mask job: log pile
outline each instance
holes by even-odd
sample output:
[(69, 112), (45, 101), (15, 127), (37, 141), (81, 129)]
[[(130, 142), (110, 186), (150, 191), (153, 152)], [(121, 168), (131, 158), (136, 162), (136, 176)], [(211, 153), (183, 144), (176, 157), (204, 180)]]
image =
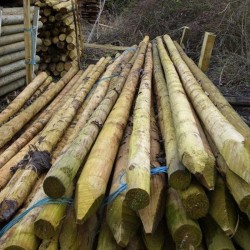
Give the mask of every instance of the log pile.
[[(26, 84), (25, 77), (26, 73), (25, 68), (26, 64), (25, 57), (24, 27), (23, 8), (3, 8), (2, 23), (1, 29), (0, 44), (0, 97)], [(40, 59), (37, 55), (35, 68), (37, 70)], [(37, 39), (36, 45), (41, 45), (42, 42), (41, 39)], [(33, 19), (34, 8), (31, 8), (32, 17)], [(43, 23), (39, 23), (39, 27), (41, 27)]]
[(97, 16), (100, 10), (100, 1), (96, 0), (80, 0), (79, 3), (79, 9), (81, 17), (83, 20), (87, 20), (90, 23), (95, 23), (96, 19)]
[[(113, 60), (109, 57), (100, 59), (96, 65), (91, 65), (84, 71), (73, 66), (57, 83), (45, 84), (48, 80), (48, 73), (42, 72), (0, 115), (0, 222), (2, 227), (14, 218), (18, 222), (11, 227), (0, 231), (0, 249), (90, 249), (153, 249), (215, 249), (249, 249), (250, 237), (250, 145), (250, 130), (212, 83), (183, 51), (180, 46), (166, 35), (157, 38), (150, 43), (148, 36), (137, 46), (131, 47)], [(30, 99), (34, 100), (29, 106), (25, 106)], [(44, 92), (40, 90), (44, 85), (48, 86)]]
[[(75, 15), (77, 6), (76, 5), (76, 1), (50, 0), (39, 0), (41, 1), (36, 1), (35, 5), (40, 6), (41, 10), (40, 9), (41, 16), (40, 20), (43, 24), (43, 26), (39, 31), (39, 36), (42, 40), (42, 45), (38, 48), (41, 59), (40, 70), (43, 71), (47, 71), (53, 76), (59, 77), (60, 76), (62, 77), (72, 66), (77, 64), (78, 57), (78, 53), (82, 53), (79, 51), (77, 51), (77, 47), (81, 42), (81, 38), (79, 37), (80, 33), (79, 20), (77, 20), (77, 15), (73, 16)], [(76, 6), (72, 7), (72, 1)], [(76, 28), (78, 32), (76, 36)]]

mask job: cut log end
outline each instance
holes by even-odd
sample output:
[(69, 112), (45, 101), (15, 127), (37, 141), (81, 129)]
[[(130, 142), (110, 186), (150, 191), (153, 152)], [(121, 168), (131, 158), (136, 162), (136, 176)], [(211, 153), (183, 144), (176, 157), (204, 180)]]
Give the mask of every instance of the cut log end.
[(179, 248), (177, 249), (191, 249), (192, 247), (194, 248), (200, 245), (202, 239), (202, 235), (200, 230), (196, 227), (189, 225), (183, 225), (177, 230), (173, 236), (174, 240)]
[(62, 197), (65, 193), (66, 192), (66, 188), (65, 187), (61, 181), (61, 180), (54, 176), (49, 176), (44, 180), (43, 187), (45, 194), (52, 198), (58, 198)]
[(45, 240), (45, 239), (49, 239), (55, 235), (56, 233), (55, 228), (49, 222), (45, 220), (39, 219), (34, 223), (34, 227), (35, 235), (39, 238)]
[(177, 190), (183, 190), (187, 188), (190, 184), (191, 180), (191, 173), (187, 171), (179, 170), (181, 171), (176, 171), (169, 176), (168, 181), (170, 186)]
[(190, 218), (195, 219), (195, 220), (200, 218), (205, 217), (208, 212), (209, 208), (209, 202), (207, 196), (202, 194), (203, 193), (201, 193), (197, 194), (189, 195), (189, 197), (187, 199), (183, 200), (183, 204), (187, 213), (188, 214)]
[(136, 211), (144, 208), (148, 205), (150, 201), (150, 197), (149, 193), (142, 189), (138, 188), (134, 188), (127, 191), (126, 196), (126, 201), (128, 205), (131, 209), (136, 210)]

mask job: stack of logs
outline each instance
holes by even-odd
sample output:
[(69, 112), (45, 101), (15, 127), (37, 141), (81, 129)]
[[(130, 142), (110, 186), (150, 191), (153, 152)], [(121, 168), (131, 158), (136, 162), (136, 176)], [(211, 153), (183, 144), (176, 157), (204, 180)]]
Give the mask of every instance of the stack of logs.
[(79, 3), (79, 8), (80, 14), (82, 19), (86, 20), (90, 23), (95, 23), (96, 18), (100, 9), (99, 3), (101, 2), (98, 0), (80, 0)]
[[(40, 21), (43, 23), (43, 27), (39, 31), (39, 36), (42, 40), (42, 44), (39, 48), (39, 54), (41, 58), (40, 71), (47, 71), (54, 76), (62, 76), (76, 63), (78, 55), (76, 33), (75, 28), (79, 29), (78, 23), (79, 24), (78, 20), (75, 20), (74, 19), (74, 14), (72, 6), (72, 1), (48, 0), (40, 0), (34, 4), (41, 7), (40, 11), (41, 15)], [(76, 21), (77, 25), (75, 26), (75, 22)]]
[(0, 115), (0, 226), (11, 223), (0, 231), (0, 249), (8, 250), (12, 249), (113, 250), (155, 250), (198, 249), (221, 250), (250, 249), (250, 129), (207, 77), (169, 36), (155, 38), (151, 46), (148, 36), (137, 46), (131, 47), (113, 60), (109, 57), (100, 59), (96, 65), (90, 65), (84, 72), (73, 66), (56, 84), (50, 84), (48, 88), (38, 96), (30, 106), (25, 107), (25, 102), (33, 97), (49, 78), (46, 72), (40, 73), (26, 88)]
[[(2, 25), (1, 29), (0, 44), (0, 97), (24, 85), (25, 83), (25, 77), (26, 73), (25, 68), (25, 53), (24, 30), (24, 21), (23, 8), (3, 8)], [(33, 18), (34, 8), (31, 8), (31, 19)], [(41, 45), (41, 39), (37, 39), (37, 45)], [(36, 59), (36, 63), (39, 63), (40, 58), (38, 56)], [(43, 23), (39, 23), (39, 27), (41, 27)], [(37, 68), (37, 65), (34, 67)]]

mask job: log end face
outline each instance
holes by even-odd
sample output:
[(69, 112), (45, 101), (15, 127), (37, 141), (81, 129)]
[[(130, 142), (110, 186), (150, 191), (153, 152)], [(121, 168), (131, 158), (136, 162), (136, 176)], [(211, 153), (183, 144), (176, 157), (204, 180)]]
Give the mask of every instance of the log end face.
[(183, 204), (187, 213), (189, 216), (191, 218), (196, 220), (206, 216), (208, 214), (209, 206), (209, 202), (207, 196), (201, 193), (199, 194), (194, 194), (189, 196), (187, 200), (186, 198), (183, 202)]
[(191, 181), (191, 173), (189, 171), (185, 170), (178, 170), (180, 171), (176, 171), (170, 175), (169, 175), (168, 179), (169, 185), (173, 188), (177, 190), (183, 190), (187, 188), (190, 185)]
[(178, 249), (188, 249), (191, 247), (197, 247), (200, 245), (202, 238), (202, 234), (201, 230), (197, 227), (193, 225), (184, 225), (179, 228), (178, 228), (173, 236), (174, 242), (175, 240), (177, 247), (178, 245)]
[(36, 236), (41, 239), (44, 240), (52, 238), (56, 233), (56, 231), (54, 227), (49, 222), (42, 219), (38, 219), (34, 224), (34, 231)]
[(49, 176), (44, 180), (43, 187), (45, 194), (52, 198), (58, 198), (62, 197), (65, 193), (66, 192), (66, 188), (62, 182), (61, 181), (61, 180), (54, 176)]
[(128, 190), (126, 194), (126, 200), (127, 204), (131, 209), (136, 211), (144, 208), (149, 204), (150, 200), (150, 194), (146, 191), (143, 189), (138, 188), (135, 188)]

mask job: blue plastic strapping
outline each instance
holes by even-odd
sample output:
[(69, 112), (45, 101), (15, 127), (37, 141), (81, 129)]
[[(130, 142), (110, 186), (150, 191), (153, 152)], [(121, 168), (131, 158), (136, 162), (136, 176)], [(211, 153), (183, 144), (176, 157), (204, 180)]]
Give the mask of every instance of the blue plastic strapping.
[[(117, 190), (112, 193), (107, 197), (105, 198), (102, 206), (104, 206), (108, 204), (118, 197), (122, 192), (126, 190), (127, 186), (127, 184), (126, 183), (122, 183), (122, 178), (125, 174), (127, 172), (123, 171), (121, 175), (119, 177), (118, 176), (120, 185)], [(154, 175), (162, 173), (167, 173), (167, 166), (161, 166), (159, 167), (155, 167), (151, 168), (150, 173), (152, 175)]]
[(29, 212), (35, 208), (39, 207), (43, 205), (52, 204), (59, 204), (72, 205), (73, 203), (73, 199), (69, 198), (52, 199), (47, 197), (40, 200), (20, 214), (14, 218), (7, 224), (1, 229), (0, 234), (0, 238), (10, 229), (24, 218)]

